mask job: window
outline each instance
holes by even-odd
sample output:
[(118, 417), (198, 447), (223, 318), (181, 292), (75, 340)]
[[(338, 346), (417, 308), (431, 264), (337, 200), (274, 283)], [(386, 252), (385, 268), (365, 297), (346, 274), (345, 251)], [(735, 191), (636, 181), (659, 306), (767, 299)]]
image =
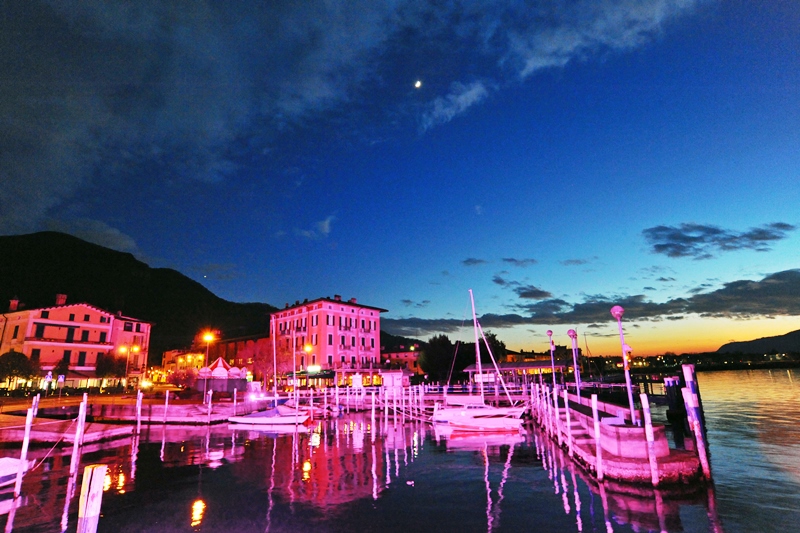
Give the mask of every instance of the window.
[(361, 346), (364, 347), (365, 347), (365, 340), (366, 340), (363, 336), (361, 339)]
[(35, 363), (38, 363), (40, 359), (40, 349), (36, 348), (31, 350), (31, 361)]
[(374, 350), (375, 344), (375, 340), (373, 337), (371, 340), (371, 348), (373, 348)]
[(356, 356), (351, 356), (351, 364), (355, 366), (356, 364)]
[(142, 324), (138, 323), (136, 325), (135, 331), (137, 332), (141, 332), (141, 325)]
[(75, 321), (75, 315), (74, 313), (70, 313), (69, 316), (69, 321)]
[(317, 338), (317, 334), (312, 334), (312, 345), (316, 346), (317, 344), (318, 339)]
[(79, 351), (77, 366), (85, 366), (87, 352), (83, 351)]
[(89, 322), (90, 320), (90, 316), (89, 314), (85, 314), (84, 317), (84, 322)]
[(316, 354), (312, 354), (312, 365), (316, 365)]
[(100, 332), (99, 337), (99, 342), (101, 343), (105, 343), (106, 341), (107, 336), (107, 332)]
[(341, 345), (344, 346), (345, 346), (346, 342), (345, 340), (345, 336), (343, 334), (341, 337)]
[(71, 350), (64, 350), (63, 357), (62, 359), (68, 364), (70, 363), (71, 357)]
[(103, 316), (101, 316), (100, 319), (100, 323), (106, 323), (107, 321), (107, 317)]
[(354, 336), (352, 337), (351, 338), (351, 346), (355, 347), (356, 345), (356, 340)]
[(49, 319), (49, 311), (42, 311), (41, 314), (41, 318), (47, 319), (48, 317)]
[(317, 326), (318, 324), (318, 315), (314, 315), (313, 317), (312, 315), (312, 326)]
[(343, 354), (341, 357), (341, 363), (344, 364), (346, 359), (345, 360), (345, 356)]
[(365, 321), (363, 318), (361, 321), (361, 328), (364, 329), (365, 327)]
[(124, 331), (129, 332), (133, 331), (133, 324), (130, 322), (125, 322), (123, 327)]
[(12, 338), (15, 339), (17, 338), (19, 330), (19, 325), (15, 325)]
[(328, 345), (331, 346), (333, 345), (333, 336), (332, 334), (328, 334)]
[(81, 341), (84, 342), (88, 341), (89, 339), (89, 333), (91, 333), (87, 330), (82, 330), (81, 333)]
[(331, 366), (333, 365), (333, 355), (331, 354), (330, 353), (327, 357), (328, 365)]
[(45, 325), (43, 324), (36, 324), (35, 335), (34, 333), (35, 338), (44, 338), (45, 329)]
[(300, 363), (300, 367), (303, 368), (305, 367), (305, 355), (301, 355)]

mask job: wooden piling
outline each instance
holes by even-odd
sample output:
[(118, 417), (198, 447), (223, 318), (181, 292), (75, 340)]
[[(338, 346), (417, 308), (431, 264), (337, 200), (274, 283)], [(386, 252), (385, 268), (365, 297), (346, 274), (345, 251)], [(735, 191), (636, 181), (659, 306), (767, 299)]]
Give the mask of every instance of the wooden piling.
[(168, 412), (169, 402), (169, 396), (170, 392), (168, 389), (165, 393), (165, 400), (164, 411), (163, 424), (167, 423)]
[(654, 487), (659, 486), (659, 474), (657, 461), (655, 451), (654, 433), (652, 424), (649, 400), (647, 394), (641, 392), (640, 399), (642, 405), (643, 415), (645, 426), (645, 431), (647, 443), (647, 448), (651, 474), (651, 480)]
[(20, 462), (14, 489), (14, 498), (20, 497), (21, 492), (21, 488), (23, 476), (27, 468), (27, 456), (30, 439), (30, 435), (34, 413), (34, 408), (29, 408), (27, 412), (25, 430), (22, 447), (20, 455)]
[(597, 480), (602, 483), (604, 479), (602, 460), (602, 450), (601, 439), (600, 422), (598, 412), (597, 395), (593, 393), (591, 398), (592, 404), (592, 408), (596, 453), (596, 466)]
[(78, 524), (77, 533), (95, 533), (97, 529), (101, 509), (103, 490), (107, 469), (107, 465), (89, 465), (85, 467), (79, 503), (78, 516)]

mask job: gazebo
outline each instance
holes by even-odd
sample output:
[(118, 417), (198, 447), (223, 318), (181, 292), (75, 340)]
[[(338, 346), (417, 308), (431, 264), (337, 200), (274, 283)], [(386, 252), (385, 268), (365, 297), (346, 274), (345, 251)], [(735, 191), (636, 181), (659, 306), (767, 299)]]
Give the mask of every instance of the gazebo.
[(198, 373), (198, 380), (204, 380), (204, 390), (207, 391), (211, 390), (219, 392), (233, 393), (234, 389), (241, 391), (246, 390), (247, 374), (246, 369), (233, 367), (226, 362), (223, 358), (219, 357), (207, 367), (201, 368)]

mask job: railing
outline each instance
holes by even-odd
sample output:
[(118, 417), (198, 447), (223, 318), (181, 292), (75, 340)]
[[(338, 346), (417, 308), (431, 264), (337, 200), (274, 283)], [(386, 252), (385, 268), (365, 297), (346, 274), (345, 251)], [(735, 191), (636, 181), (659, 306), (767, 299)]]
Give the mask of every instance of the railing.
[(69, 344), (92, 345), (112, 346), (114, 344), (110, 342), (91, 341), (89, 340), (71, 339), (72, 340), (65, 339), (61, 339), (41, 337), (31, 336), (33, 337), (25, 337), (23, 341), (45, 342), (58, 343)]

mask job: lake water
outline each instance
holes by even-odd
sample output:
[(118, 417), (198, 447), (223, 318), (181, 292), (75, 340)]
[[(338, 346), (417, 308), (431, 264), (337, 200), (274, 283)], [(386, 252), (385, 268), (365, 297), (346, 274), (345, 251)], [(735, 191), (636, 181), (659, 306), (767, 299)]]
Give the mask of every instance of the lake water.
[[(655, 490), (609, 483), (599, 486), (539, 432), (531, 428), (525, 436), (439, 438), (428, 424), (397, 421), (377, 416), (374, 425), (369, 412), (313, 423), (307, 433), (274, 434), (219, 426), (192, 429), (156, 426), (145, 428), (139, 438), (85, 447), (82, 464), (99, 463), (109, 465), (98, 532), (277, 532), (300, 531), (333, 532), (453, 531), (457, 533), (535, 531), (573, 532), (684, 531), (766, 532), (800, 530), (800, 373), (792, 370), (697, 373), (707, 421), (714, 485), (677, 490)], [(24, 478), (24, 505), (0, 517), (2, 527), (12, 517), (13, 531), (48, 532), (76, 529), (80, 475), (75, 495), (68, 501), (70, 448), (49, 455), (42, 465)], [(45, 458), (49, 449), (36, 449), (34, 458)], [(0, 501), (0, 512), (7, 511), (8, 499)]]

